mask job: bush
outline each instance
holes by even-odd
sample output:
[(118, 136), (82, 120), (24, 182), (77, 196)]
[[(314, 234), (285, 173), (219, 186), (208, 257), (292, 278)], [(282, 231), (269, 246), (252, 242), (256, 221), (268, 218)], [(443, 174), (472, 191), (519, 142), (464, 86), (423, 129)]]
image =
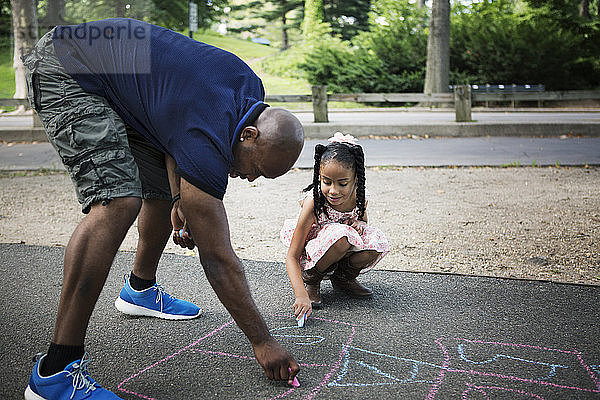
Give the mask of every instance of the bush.
[(599, 56), (586, 57), (586, 39), (584, 35), (570, 29), (565, 29), (547, 8), (532, 9), (523, 4), (518, 8), (511, 1), (502, 0), (492, 2), (472, 3), (469, 7), (461, 6), (455, 7), (451, 25), (451, 68), (461, 73), (474, 83), (505, 84), (545, 84), (547, 90), (580, 89), (594, 87), (599, 84), (599, 67), (593, 63)]
[(299, 65), (307, 74), (309, 82), (316, 85), (327, 85), (330, 91), (340, 93), (347, 92), (418, 92), (423, 90), (427, 38), (422, 28), (425, 23), (425, 14), (404, 0), (382, 0), (373, 3), (373, 10), (370, 16), (371, 31), (361, 33), (350, 43), (328, 35), (321, 36), (319, 41), (308, 47), (305, 62)]

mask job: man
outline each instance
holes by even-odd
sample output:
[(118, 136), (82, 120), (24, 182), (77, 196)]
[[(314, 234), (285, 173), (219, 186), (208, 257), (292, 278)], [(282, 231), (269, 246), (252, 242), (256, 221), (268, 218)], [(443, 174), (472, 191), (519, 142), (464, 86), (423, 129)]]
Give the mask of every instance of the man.
[(262, 102), (264, 91), (260, 79), (236, 56), (163, 28), (130, 19), (111, 19), (73, 26), (60, 26), (43, 37), (32, 52), (23, 58), (27, 73), (29, 100), (41, 119), (47, 134), (70, 174), (85, 216), (74, 232), (65, 251), (63, 284), (52, 342), (48, 351), (35, 365), (25, 393), (25, 399), (85, 398), (116, 399), (116, 395), (102, 388), (89, 376), (83, 343), (89, 320), (115, 255), (129, 228), (137, 217), (140, 237), (133, 271), (115, 304), (122, 312), (166, 318), (192, 318), (200, 314), (196, 306), (168, 295), (155, 281), (156, 265), (170, 233), (169, 207), (175, 243), (189, 247), (197, 245), (202, 266), (213, 289), (251, 343), (257, 360), (269, 379), (292, 381), (299, 370), (298, 364), (271, 336), (251, 296), (240, 261), (231, 247), (227, 220), (222, 201), (229, 176), (252, 180), (260, 176), (275, 178), (289, 170), (299, 155), (303, 144), (302, 126), (292, 114), (284, 110), (270, 108)]

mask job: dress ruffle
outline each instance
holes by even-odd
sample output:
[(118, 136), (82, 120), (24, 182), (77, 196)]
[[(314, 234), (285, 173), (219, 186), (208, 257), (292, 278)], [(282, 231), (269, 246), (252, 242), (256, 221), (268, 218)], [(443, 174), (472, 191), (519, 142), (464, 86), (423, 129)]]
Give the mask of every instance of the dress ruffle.
[[(357, 210), (344, 213), (335, 210), (327, 205), (328, 217), (323, 214), (319, 217), (319, 223), (313, 225), (307, 236), (303, 253), (300, 260), (300, 266), (305, 270), (312, 268), (321, 258), (331, 246), (345, 236), (352, 247), (349, 251), (356, 252), (366, 250), (374, 250), (380, 253), (376, 259), (360, 272), (363, 273), (373, 268), (389, 251), (390, 247), (384, 234), (380, 229), (367, 225), (361, 234), (350, 225), (359, 219)], [(280, 239), (286, 247), (290, 246), (293, 234), (298, 220), (286, 219), (280, 233)]]

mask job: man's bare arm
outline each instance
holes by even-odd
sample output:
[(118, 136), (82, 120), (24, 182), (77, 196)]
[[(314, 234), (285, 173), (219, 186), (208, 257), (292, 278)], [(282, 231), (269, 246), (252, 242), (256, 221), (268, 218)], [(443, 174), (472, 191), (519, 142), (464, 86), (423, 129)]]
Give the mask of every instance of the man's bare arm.
[(210, 284), (222, 303), (252, 344), (257, 360), (263, 368), (270, 379), (281, 380), (287, 380), (291, 384), (299, 369), (298, 364), (272, 337), (264, 320), (259, 312), (251, 295), (241, 262), (234, 252), (230, 242), (230, 233), (226, 214), (223, 202), (200, 190), (185, 180), (181, 178), (181, 205), (192, 235), (196, 240), (199, 252), (200, 260)]

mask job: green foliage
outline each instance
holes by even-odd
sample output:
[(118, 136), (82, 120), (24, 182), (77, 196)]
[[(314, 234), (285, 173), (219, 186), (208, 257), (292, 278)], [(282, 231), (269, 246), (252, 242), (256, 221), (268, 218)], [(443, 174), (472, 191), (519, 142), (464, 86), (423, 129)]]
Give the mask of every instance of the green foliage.
[[(123, 0), (65, 0), (65, 20), (73, 24), (120, 16), (138, 19), (178, 31), (182, 31), (188, 27), (189, 16), (188, 11), (188, 0), (139, 0), (128, 2), (129, 8), (123, 8)], [(207, 28), (222, 15), (223, 9), (228, 0), (209, 0), (207, 1), (196, 1), (198, 8), (198, 23), (199, 29)], [(47, 2), (41, 0), (39, 4), (39, 17), (43, 18), (46, 12)]]
[(11, 34), (12, 20), (11, 5), (10, 0), (0, 0), (0, 40), (8, 38)]
[[(469, 6), (455, 6), (451, 22), (451, 70), (460, 71), (460, 76), (471, 83), (508, 84), (545, 84), (548, 90), (584, 89), (598, 86), (600, 82), (599, 43), (598, 29), (588, 26), (584, 34), (580, 29), (574, 29), (573, 21), (567, 27), (563, 26), (564, 19), (556, 17), (554, 11), (547, 7), (531, 8), (525, 4), (504, 0), (488, 1), (473, 3)], [(588, 40), (595, 36), (595, 45)]]
[(323, 23), (323, 0), (305, 0), (304, 13), (304, 19), (302, 25), (302, 30), (304, 37), (309, 39), (314, 37), (318, 37), (319, 31), (320, 30), (319, 25)]
[(269, 39), (272, 47), (288, 48), (292, 37), (298, 36), (302, 19), (304, 0), (256, 0), (248, 2), (237, 0), (231, 6), (231, 10), (228, 14), (227, 29), (228, 33), (236, 33), (245, 36), (250, 33), (255, 37), (265, 37)]
[(305, 79), (305, 74), (300, 67), (300, 66), (304, 61), (306, 49), (303, 45), (297, 45), (279, 53), (272, 57), (266, 58), (257, 63), (262, 69), (270, 74), (278, 76), (299, 79)]
[(326, 84), (331, 92), (422, 92), (423, 86), (427, 39), (423, 29), (426, 24), (426, 14), (412, 5), (406, 0), (378, 0), (373, 3), (369, 19), (370, 31), (358, 34), (351, 43), (335, 37), (321, 36), (308, 50), (305, 63), (299, 65), (306, 71), (310, 84)]
[(344, 40), (349, 40), (354, 37), (360, 32), (365, 31), (369, 29), (368, 19), (368, 14), (371, 9), (371, 0), (324, 0), (323, 8), (324, 16), (324, 21), (330, 25), (334, 35), (339, 36)]

